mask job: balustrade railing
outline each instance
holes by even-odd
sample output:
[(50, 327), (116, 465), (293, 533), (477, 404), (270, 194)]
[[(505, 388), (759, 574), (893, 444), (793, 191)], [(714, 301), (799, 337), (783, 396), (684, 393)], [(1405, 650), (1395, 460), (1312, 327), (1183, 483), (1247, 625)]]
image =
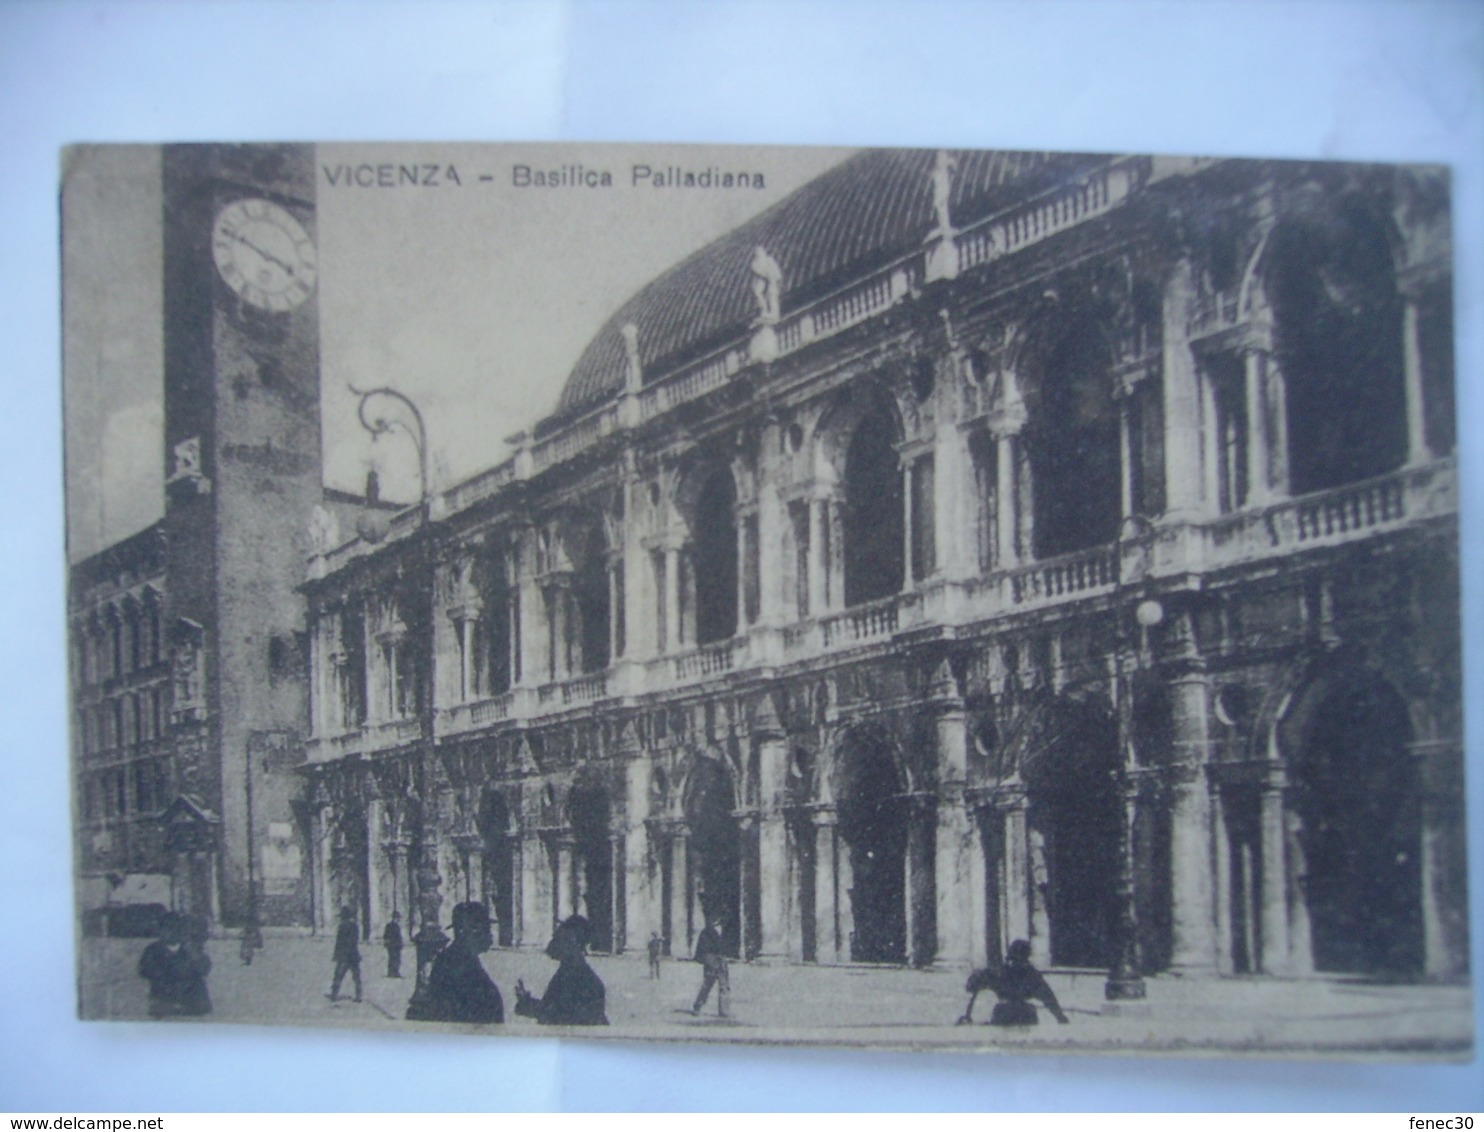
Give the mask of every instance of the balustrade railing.
[(728, 641), (705, 647), (673, 657), (674, 678), (679, 682), (725, 673), (733, 669), (736, 657), (736, 646), (734, 641)]
[(1089, 551), (1083, 551), (1012, 570), (1007, 575), (1010, 600), (1015, 604), (1035, 603), (1094, 591), (1113, 586), (1117, 577), (1117, 565), (1114, 549), (1107, 547), (1100, 547)]
[(1059, 190), (962, 233), (957, 240), (960, 271), (969, 269), (1037, 242), (1120, 204), (1129, 195), (1131, 172), (1124, 168), (1103, 169), (1079, 184)]
[(887, 636), (895, 632), (898, 624), (897, 597), (892, 597), (824, 618), (820, 622), (824, 646), (828, 648), (843, 643), (865, 642)]

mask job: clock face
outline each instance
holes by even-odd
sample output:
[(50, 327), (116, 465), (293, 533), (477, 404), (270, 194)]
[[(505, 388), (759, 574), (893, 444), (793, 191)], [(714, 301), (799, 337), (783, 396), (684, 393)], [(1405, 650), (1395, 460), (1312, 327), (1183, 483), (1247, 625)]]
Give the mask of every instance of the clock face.
[(224, 280), (245, 302), (269, 311), (284, 312), (299, 306), (310, 295), (317, 277), (316, 247), (302, 225), (283, 207), (262, 199), (242, 199), (225, 206), (216, 217), (212, 239), (214, 261)]

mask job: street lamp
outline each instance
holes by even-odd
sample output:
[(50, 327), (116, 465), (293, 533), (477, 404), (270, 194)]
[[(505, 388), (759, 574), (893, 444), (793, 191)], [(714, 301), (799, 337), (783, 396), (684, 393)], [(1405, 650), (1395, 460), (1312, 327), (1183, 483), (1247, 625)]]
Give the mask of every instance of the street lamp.
[[(348, 384), (349, 391), (359, 398), (357, 414), (362, 427), (375, 438), (399, 429), (406, 433), (414, 444), (418, 459), (418, 469), (420, 479), (418, 501), (420, 506), (426, 507), (429, 487), (428, 472), (427, 433), (422, 414), (413, 401), (398, 390), (386, 386), (363, 390)], [(387, 399), (400, 406), (411, 419), (411, 424), (403, 416), (390, 416), (369, 408), (376, 399)]]
[[(1115, 549), (1113, 603), (1115, 622), (1114, 686), (1117, 739), (1119, 746), (1118, 780), (1121, 796), (1120, 845), (1116, 886), (1118, 904), (1117, 947), (1105, 984), (1106, 1000), (1140, 1000), (1146, 997), (1136, 906), (1136, 825), (1138, 793), (1138, 764), (1133, 740), (1131, 675), (1128, 671), (1129, 644), (1128, 621), (1124, 607), (1125, 585), (1124, 554), (1127, 543), (1145, 538), (1151, 528), (1147, 520), (1132, 514), (1122, 523)], [(1164, 608), (1156, 599), (1144, 599), (1132, 611), (1142, 633), (1163, 621)], [(1147, 567), (1141, 560), (1135, 582), (1141, 581)]]

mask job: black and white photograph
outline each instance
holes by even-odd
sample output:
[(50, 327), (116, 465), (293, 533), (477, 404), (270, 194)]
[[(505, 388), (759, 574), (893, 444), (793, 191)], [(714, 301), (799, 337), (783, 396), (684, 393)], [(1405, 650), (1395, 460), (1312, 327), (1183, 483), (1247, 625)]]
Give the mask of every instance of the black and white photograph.
[(87, 1021), (224, 1022), (435, 1033), (931, 1050), (1464, 1060), (1472, 1056), (1454, 361), (1452, 183), (1445, 165), (1047, 151), (608, 144), (260, 143), (72, 146), (62, 158), (61, 230), (71, 755), (78, 1017)]

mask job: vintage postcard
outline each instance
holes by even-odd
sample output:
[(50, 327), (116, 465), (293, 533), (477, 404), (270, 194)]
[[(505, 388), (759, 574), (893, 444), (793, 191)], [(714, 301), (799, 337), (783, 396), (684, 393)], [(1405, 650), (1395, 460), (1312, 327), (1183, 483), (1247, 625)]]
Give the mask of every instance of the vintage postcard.
[(189, 1019), (509, 1034), (935, 1048), (1467, 1058), (1473, 1047), (1466, 895), (1449, 179), (1442, 167), (1027, 152), (568, 145), (289, 145), (77, 146), (63, 155), (63, 281), (79, 1012), (84, 1019)]

